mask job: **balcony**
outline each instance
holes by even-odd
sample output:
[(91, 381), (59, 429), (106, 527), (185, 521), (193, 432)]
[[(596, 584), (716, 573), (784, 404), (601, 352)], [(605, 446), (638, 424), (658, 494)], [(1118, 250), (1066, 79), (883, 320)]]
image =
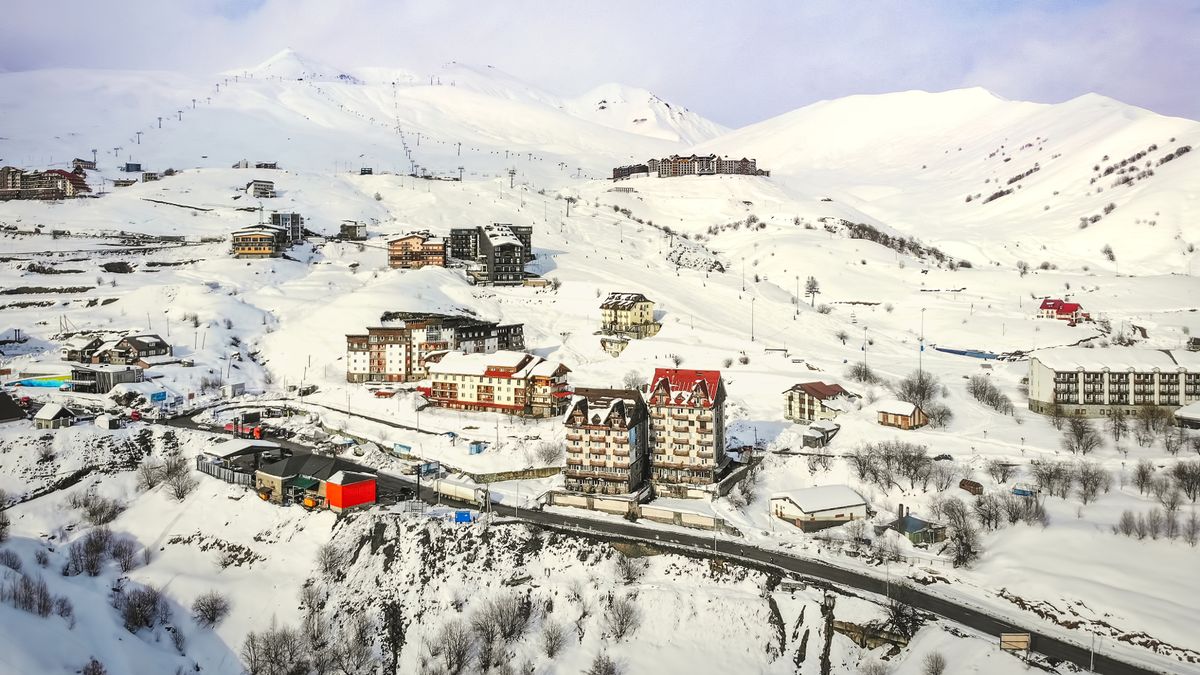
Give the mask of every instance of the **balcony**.
[(672, 426), (671, 431), (675, 433), (682, 433), (686, 434), (690, 431), (690, 427), (686, 426)]
[(711, 413), (706, 413), (698, 416), (697, 420), (701, 422), (709, 422), (713, 421), (713, 417)]
[(674, 413), (670, 415), (670, 419), (678, 421), (687, 421), (691, 419), (690, 415), (682, 414), (674, 414)]
[(700, 451), (696, 453), (696, 456), (702, 459), (708, 459), (710, 460), (714, 458), (714, 452), (710, 451)]
[(622, 457), (627, 457), (631, 454), (628, 449), (614, 449), (610, 452), (613, 456)]
[(573, 466), (584, 466), (584, 460), (581, 458), (571, 457), (566, 458), (566, 463), (568, 467)]
[(690, 456), (691, 452), (690, 448), (674, 448), (670, 453), (674, 456), (681, 456), (685, 457)]
[(711, 436), (713, 433), (713, 429), (710, 427), (704, 427), (697, 430), (700, 435), (705, 436)]
[(579, 446), (567, 446), (567, 453), (583, 453), (584, 451), (583, 447)]
[(629, 441), (625, 436), (614, 436), (611, 440), (614, 445), (628, 445)]
[(583, 440), (583, 434), (566, 434), (566, 441), (579, 441)]

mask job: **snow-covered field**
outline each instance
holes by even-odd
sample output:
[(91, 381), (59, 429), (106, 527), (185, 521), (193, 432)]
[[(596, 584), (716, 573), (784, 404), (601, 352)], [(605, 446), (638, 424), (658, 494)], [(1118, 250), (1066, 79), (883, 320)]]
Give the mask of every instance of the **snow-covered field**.
[[(887, 489), (861, 482), (844, 458), (814, 473), (805, 458), (773, 452), (799, 449), (801, 427), (783, 421), (783, 390), (805, 380), (833, 381), (862, 396), (862, 408), (843, 415), (831, 451), (840, 455), (867, 443), (900, 439), (946, 455), (992, 492), (1030, 479), (1031, 460), (1074, 461), (1048, 419), (1028, 411), (1021, 383), (1027, 366), (917, 350), (922, 330), (928, 345), (1004, 352), (1136, 338), (1138, 347), (1177, 349), (1196, 330), (1197, 153), (1176, 153), (1200, 140), (1200, 126), (1092, 96), (1054, 106), (1001, 100), (984, 91), (912, 92), (825, 102), (733, 132), (636, 89), (609, 85), (575, 98), (553, 95), (486, 68), (451, 65), (431, 87), (427, 76), (363, 68), (350, 80), (292, 53), (251, 71), (199, 80), (168, 73), (44, 72), (0, 74), (1, 165), (61, 166), (98, 148), (100, 170), (88, 176), (97, 192), (125, 160), (179, 174), (63, 203), (0, 203), (0, 340), (19, 328), (28, 342), (0, 345), (0, 367), (21, 373), (57, 361), (62, 335), (88, 330), (157, 332), (194, 366), (165, 366), (155, 384), (199, 405), (221, 381), (239, 381), (270, 399), (311, 383), (324, 425), (386, 445), (400, 442), (462, 471), (487, 472), (536, 467), (532, 445), (562, 438), (560, 424), (418, 408), (412, 392), (385, 399), (344, 381), (344, 334), (360, 332), (387, 311), (463, 313), (523, 325), (529, 350), (569, 365), (575, 386), (618, 386), (630, 370), (647, 377), (677, 354), (684, 367), (722, 369), (728, 391), (729, 446), (760, 443), (767, 456), (748, 505), (721, 498), (708, 506), (758, 544), (790, 546), (884, 574), (768, 517), (771, 492), (814, 485), (850, 483), (866, 496), (883, 524), (901, 504), (926, 517), (941, 493), (901, 479)], [(178, 503), (162, 488), (137, 490), (133, 469), (139, 456), (170, 454), (157, 430), (138, 447), (137, 428), (109, 434), (93, 427), (35, 433), (27, 422), (0, 425), (0, 486), (14, 499), (94, 465), (112, 470), (6, 510), (13, 522), (10, 543), (29, 572), (38, 548), (55, 548), (43, 574), (52, 593), (73, 599), (77, 624), (30, 617), (1, 602), (0, 665), (13, 672), (68, 671), (95, 655), (113, 672), (160, 673), (196, 662), (207, 672), (239, 673), (238, 652), (247, 631), (300, 622), (297, 597), (322, 542), (354, 549), (377, 515), (344, 520), (277, 508), (201, 475), (198, 490)], [(901, 551), (949, 579), (937, 592), (1004, 611), (1087, 644), (1098, 633), (1105, 652), (1196, 673), (1200, 550), (1179, 538), (1135, 539), (1111, 532), (1124, 510), (1146, 513), (1160, 501), (1133, 485), (1134, 465), (1151, 459), (1159, 475), (1196, 454), (1106, 437), (1088, 459), (1112, 474), (1112, 486), (1084, 506), (1076, 490), (1045, 498), (1048, 525), (1009, 524), (982, 534), (983, 555), (970, 567), (952, 569), (937, 548)], [(622, 642), (603, 637), (599, 607), (606, 592), (627, 592), (607, 571), (611, 550), (570, 539), (520, 559), (561, 622), (592, 606), (583, 635), (553, 663), (555, 672), (576, 672), (606, 649), (636, 672), (796, 672), (794, 625), (802, 609), (814, 631), (801, 672), (815, 672), (820, 595), (776, 596), (789, 637), (777, 660), (759, 573), (712, 576), (704, 563), (657, 555), (636, 590), (648, 615), (640, 632)], [(450, 228), (491, 222), (534, 226), (535, 272), (562, 282), (559, 289), (471, 287), (459, 270), (387, 270), (386, 239), (413, 228), (446, 234)], [(503, 587), (477, 559), (434, 570), (430, 596), (416, 599), (372, 554), (346, 566), (344, 583), (322, 579), (330, 618), (363, 598), (401, 597), (414, 622), (400, 672), (416, 672), (432, 631)], [(68, 499), (91, 488), (128, 506), (109, 526), (151, 549), (151, 561), (123, 575), (110, 563), (101, 576), (60, 576), (66, 547), (88, 529)], [(904, 432), (877, 426), (872, 406), (888, 389), (847, 379), (848, 365), (865, 360), (884, 381), (896, 381), (920, 367), (938, 377), (954, 417), (946, 427)], [(257, 221), (263, 211), (300, 212), (313, 232), (333, 235), (344, 218), (368, 223), (369, 240), (359, 245), (313, 238), (280, 260), (233, 260), (220, 236)], [(613, 165), (692, 150), (755, 157), (772, 177), (641, 178), (615, 184), (601, 179)], [(662, 332), (612, 358), (599, 345), (600, 300), (610, 291), (645, 292), (662, 315)], [(188, 642), (182, 657), (162, 629), (128, 633), (107, 598), (117, 577), (164, 587)], [(943, 651), (960, 672), (1012, 672), (1013, 661), (979, 638), (961, 639), (934, 625), (891, 661), (896, 673), (916, 673), (925, 652)], [(481, 532), (378, 518), (407, 575), (422, 568), (415, 538), (457, 551)], [(209, 632), (185, 619), (194, 596), (216, 587), (234, 598), (231, 617)], [(1102, 322), (1070, 325), (1032, 317), (1042, 296), (1069, 297)], [(850, 236), (856, 223), (939, 250), (968, 268)], [(505, 524), (480, 548), (507, 572), (530, 533)], [(984, 374), (1014, 402), (1015, 414), (1000, 415), (967, 394), (966, 377)], [(340, 415), (328, 407), (492, 443), (484, 454), (469, 455), (465, 443)], [(221, 569), (213, 561), (214, 540), (248, 547), (253, 561)], [(1156, 145), (1132, 164), (1154, 172), (1121, 186), (1105, 168)], [(852, 672), (864, 655), (840, 636), (833, 646), (834, 672)], [(512, 645), (513, 661), (551, 667), (528, 637)], [(256, 201), (240, 190), (252, 178), (274, 179), (279, 197)], [(175, 429), (184, 456), (201, 451), (212, 437)], [(102, 403), (47, 389), (32, 394), (46, 401)], [(228, 168), (242, 159), (280, 162), (278, 171)], [(1004, 483), (986, 473), (993, 460), (1017, 465)], [(567, 601), (572, 579), (587, 580), (587, 600)], [(463, 182), (405, 177), (413, 166)], [(809, 276), (821, 284), (815, 299), (803, 296)], [(133, 235), (184, 237), (182, 242), (138, 240)], [(1185, 499), (1177, 518), (1184, 523), (1197, 507)], [(900, 574), (923, 575), (921, 565), (903, 565)], [(48, 444), (56, 459), (37, 461)], [(1103, 216), (1081, 229), (1080, 217)]]

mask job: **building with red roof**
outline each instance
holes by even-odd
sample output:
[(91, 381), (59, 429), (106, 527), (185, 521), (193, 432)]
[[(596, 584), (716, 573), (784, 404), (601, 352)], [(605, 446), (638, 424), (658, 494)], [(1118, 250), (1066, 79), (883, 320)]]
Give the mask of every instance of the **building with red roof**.
[(1075, 322), (1088, 319), (1089, 315), (1083, 312), (1080, 303), (1071, 302), (1055, 298), (1046, 298), (1041, 302), (1038, 312), (1038, 317)]
[(650, 414), (651, 481), (658, 496), (699, 497), (707, 494), (698, 488), (714, 483), (727, 461), (724, 434), (725, 389), (720, 371), (658, 368), (646, 390), (647, 404)]
[(829, 384), (817, 381), (797, 384), (784, 392), (786, 397), (785, 418), (800, 424), (807, 424), (820, 420), (831, 420), (843, 412), (848, 411), (857, 397), (837, 384)]

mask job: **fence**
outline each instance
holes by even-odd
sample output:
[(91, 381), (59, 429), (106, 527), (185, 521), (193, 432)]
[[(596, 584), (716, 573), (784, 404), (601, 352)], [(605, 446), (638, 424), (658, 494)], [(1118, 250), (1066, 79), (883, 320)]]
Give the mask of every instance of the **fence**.
[(201, 472), (229, 483), (248, 487), (252, 487), (254, 483), (254, 475), (234, 470), (206, 460), (202, 457), (196, 456), (196, 469)]

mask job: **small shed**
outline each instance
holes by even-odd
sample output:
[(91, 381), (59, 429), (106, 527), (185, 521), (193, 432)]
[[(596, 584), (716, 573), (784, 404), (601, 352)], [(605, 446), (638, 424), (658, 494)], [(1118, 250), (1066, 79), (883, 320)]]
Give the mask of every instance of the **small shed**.
[(828, 485), (778, 492), (771, 495), (770, 502), (772, 515), (783, 520), (790, 522), (805, 531), (814, 531), (835, 526), (857, 519), (864, 519), (869, 515), (866, 501), (855, 490), (845, 485)]
[(372, 475), (343, 470), (335, 473), (327, 479), (325, 494), (330, 510), (340, 513), (351, 508), (373, 504), (376, 500), (376, 477)]
[(972, 494), (977, 496), (983, 494), (983, 487), (979, 482), (965, 478), (961, 480), (960, 479), (959, 488)]
[(41, 408), (34, 416), (35, 427), (39, 429), (55, 429), (63, 427), (68, 427), (74, 424), (77, 416), (67, 408), (55, 403), (48, 403)]
[(112, 430), (120, 428), (120, 420), (112, 415), (102, 414), (96, 417), (94, 421), (96, 426), (108, 430)]
[(925, 413), (920, 407), (908, 402), (892, 399), (878, 401), (876, 405), (877, 420), (880, 425), (898, 428), (906, 430), (918, 428), (928, 424), (928, 419)]
[(840, 429), (840, 425), (834, 422), (827, 420), (819, 420), (809, 424), (802, 434), (803, 444), (806, 447), (820, 448), (826, 446), (837, 433)]
[(927, 544), (940, 543), (946, 539), (946, 525), (935, 523), (910, 514), (912, 513), (901, 504), (896, 519), (885, 525), (875, 527), (876, 535), (880, 535), (889, 530), (894, 530), (907, 538), (914, 544)]

